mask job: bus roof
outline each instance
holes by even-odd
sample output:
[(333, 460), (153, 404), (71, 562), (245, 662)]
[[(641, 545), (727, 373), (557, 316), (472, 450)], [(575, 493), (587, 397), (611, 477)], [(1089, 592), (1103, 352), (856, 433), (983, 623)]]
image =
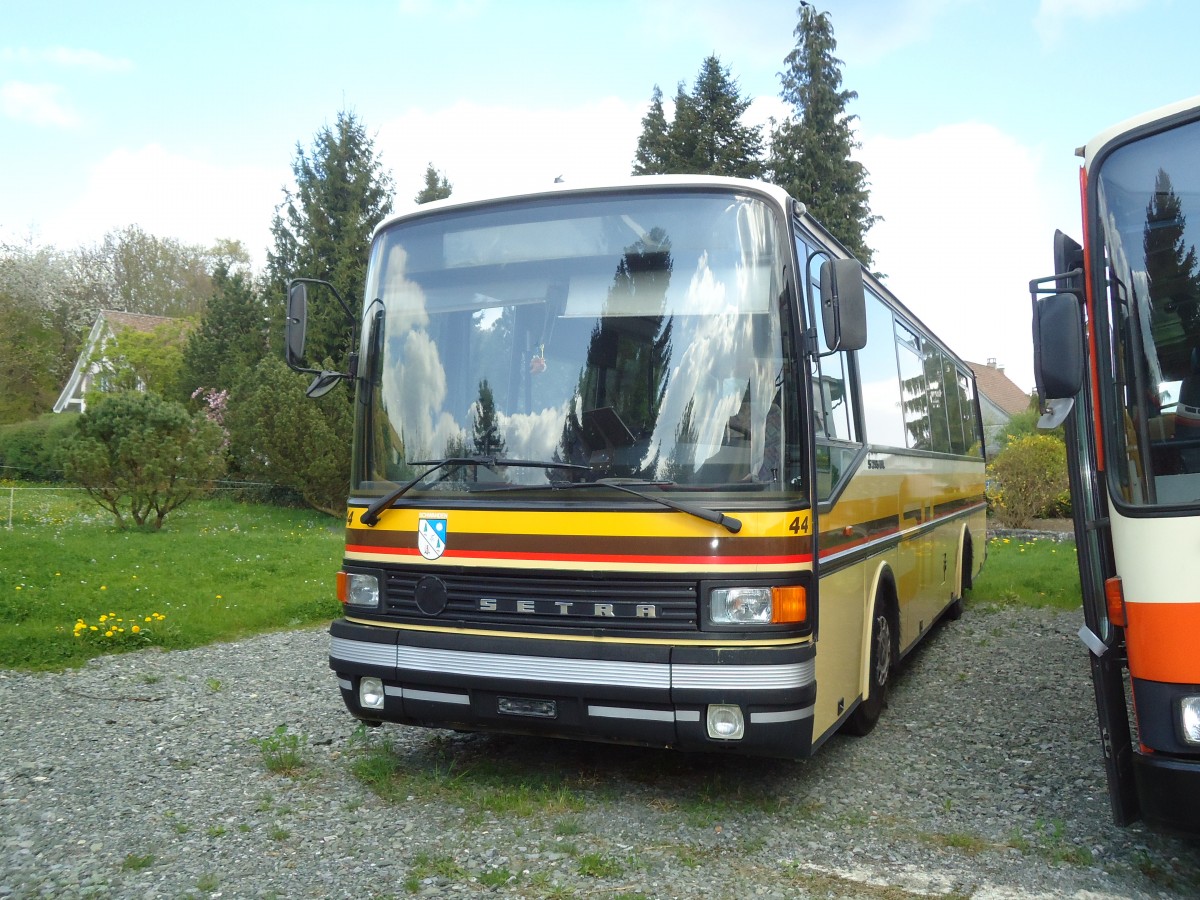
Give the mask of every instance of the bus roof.
[(1104, 147), (1112, 141), (1130, 132), (1144, 128), (1158, 122), (1179, 118), (1190, 118), (1200, 114), (1200, 96), (1195, 96), (1156, 109), (1144, 112), (1108, 128), (1088, 141), (1081, 149), (1085, 168), (1090, 166), (1091, 162)]
[(375, 233), (398, 221), (452, 209), (463, 209), (494, 202), (529, 199), (579, 193), (598, 193), (671, 187), (717, 188), (727, 190), (734, 189), (766, 195), (773, 200), (783, 209), (788, 209), (794, 201), (784, 189), (764, 181), (730, 177), (703, 175), (653, 175), (603, 181), (571, 182), (558, 182), (527, 191), (457, 196), (414, 206), (388, 216), (376, 226)]

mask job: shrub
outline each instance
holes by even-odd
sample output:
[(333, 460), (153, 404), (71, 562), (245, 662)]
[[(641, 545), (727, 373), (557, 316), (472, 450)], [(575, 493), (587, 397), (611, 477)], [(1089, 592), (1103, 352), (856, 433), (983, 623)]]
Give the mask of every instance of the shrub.
[(56, 414), (47, 412), (38, 418), (25, 422), (0, 426), (0, 465), (4, 468), (6, 476), (31, 481), (61, 481), (62, 473), (58, 456), (62, 446), (75, 432), (75, 425), (79, 414), (71, 413)]
[(200, 415), (192, 418), (183, 406), (151, 394), (125, 392), (107, 396), (79, 417), (76, 435), (63, 447), (62, 459), (65, 476), (79, 483), (101, 507), (114, 515), (118, 528), (127, 528), (126, 514), (140, 527), (148, 523), (158, 530), (169, 512), (210, 488), (213, 480), (224, 474), (225, 460), (221, 447), (225, 437), (220, 428)]
[(1034, 518), (1052, 512), (1061, 503), (1069, 488), (1066, 464), (1066, 449), (1062, 441), (1054, 436), (1035, 434), (1013, 438), (988, 467), (990, 482), (988, 494), (997, 515), (1006, 526), (1014, 528), (1026, 528)]

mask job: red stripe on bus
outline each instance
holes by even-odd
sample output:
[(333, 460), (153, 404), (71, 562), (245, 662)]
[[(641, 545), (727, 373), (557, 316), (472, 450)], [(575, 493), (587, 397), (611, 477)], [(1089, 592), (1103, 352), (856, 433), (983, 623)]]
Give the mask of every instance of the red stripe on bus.
[[(648, 564), (672, 564), (702, 566), (707, 565), (733, 565), (744, 566), (767, 565), (802, 565), (811, 563), (811, 555), (759, 556), (682, 556), (660, 555), (615, 555), (563, 553), (526, 553), (493, 551), (455, 551), (447, 550), (440, 559), (483, 560), (493, 559), (511, 561)], [(366, 553), (415, 558), (420, 558), (419, 552), (413, 548), (381, 547), (358, 545), (347, 545), (346, 550), (350, 553)]]
[(1197, 646), (1197, 637), (1200, 633), (1200, 603), (1145, 603), (1127, 602), (1125, 607), (1128, 624), (1125, 631), (1130, 673), (1135, 677), (1159, 682), (1200, 684), (1200, 651)]

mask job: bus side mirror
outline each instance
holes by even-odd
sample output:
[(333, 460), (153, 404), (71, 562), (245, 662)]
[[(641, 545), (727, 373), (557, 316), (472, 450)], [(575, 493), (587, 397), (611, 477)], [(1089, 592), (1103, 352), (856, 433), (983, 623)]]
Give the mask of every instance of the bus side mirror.
[(1060, 293), (1034, 300), (1033, 317), (1034, 370), (1036, 390), (1045, 413), (1038, 427), (1051, 428), (1062, 422), (1073, 405), (1073, 400), (1083, 387), (1084, 367), (1083, 327), (1078, 300), (1074, 294)]
[(824, 262), (820, 269), (821, 287), (821, 311), (825, 345), (832, 350), (860, 350), (866, 345), (865, 290), (860, 262), (853, 259), (832, 259)]
[(288, 289), (285, 328), (285, 358), (289, 367), (297, 371), (308, 371), (303, 365), (306, 336), (307, 304), (307, 285), (302, 282), (292, 282)]

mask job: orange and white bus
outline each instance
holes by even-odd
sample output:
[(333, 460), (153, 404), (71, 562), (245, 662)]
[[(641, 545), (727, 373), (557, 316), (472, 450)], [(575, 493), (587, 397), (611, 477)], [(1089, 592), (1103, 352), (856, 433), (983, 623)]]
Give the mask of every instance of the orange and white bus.
[(1124, 825), (1140, 817), (1155, 828), (1200, 833), (1200, 260), (1196, 250), (1200, 220), (1200, 97), (1137, 117), (1099, 135), (1081, 148), (1082, 246), (1059, 231), (1055, 237), (1055, 276), (1030, 282), (1034, 303), (1035, 374), (1046, 409), (1045, 426), (1065, 421), (1075, 526), (1085, 614), (1081, 636), (1089, 648), (1114, 820)]
[[(438, 201), (383, 221), (372, 238), (355, 383), (358, 401), (344, 563), (339, 582), (345, 616), (331, 626), (330, 660), (349, 711), (361, 720), (791, 757), (808, 755), (840, 728), (863, 734), (876, 723), (895, 664), (945, 615), (956, 616), (985, 551), (984, 458), (973, 374), (785, 192), (762, 182), (706, 177), (664, 176), (474, 202)], [(305, 366), (302, 331), (313, 282), (298, 278), (289, 289), (288, 359), (295, 369), (316, 372), (315, 393), (342, 377)]]

